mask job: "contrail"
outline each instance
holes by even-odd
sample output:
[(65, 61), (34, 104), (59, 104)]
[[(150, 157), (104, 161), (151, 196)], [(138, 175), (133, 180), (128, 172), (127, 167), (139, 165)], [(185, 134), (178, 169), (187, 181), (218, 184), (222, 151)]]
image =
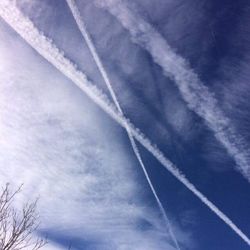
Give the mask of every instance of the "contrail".
[(220, 108), (218, 102), (214, 96), (209, 90), (201, 81), (195, 72), (191, 68), (186, 60), (174, 52), (162, 35), (155, 30), (152, 25), (147, 22), (122, 0), (96, 0), (97, 5), (105, 8), (120, 21), (123, 26), (130, 32), (134, 42), (149, 52), (155, 62), (162, 67), (164, 74), (175, 82), (183, 98), (186, 102), (189, 108), (202, 118), (204, 119), (208, 127), (213, 131), (216, 138), (226, 149), (229, 155), (234, 158), (236, 164), (235, 169), (238, 170), (250, 183), (250, 153), (249, 148), (243, 137), (237, 133), (230, 120)]
[(137, 128), (127, 119), (119, 113), (117, 109), (101, 91), (91, 82), (87, 78), (82, 72), (78, 70), (76, 66), (68, 59), (64, 55), (53, 43), (52, 41), (39, 32), (39, 31), (29, 19), (22, 14), (12, 1), (4, 0), (0, 0), (0, 16), (34, 49), (49, 62), (83, 91), (85, 92), (87, 96), (91, 99), (113, 119), (124, 128), (129, 127), (130, 130), (133, 137), (140, 143), (174, 176), (205, 204), (212, 211), (223, 221), (241, 238), (250, 246), (250, 240), (232, 221), (232, 220), (221, 211), (186, 178), (172, 162), (168, 160), (160, 150)]
[[(124, 114), (117, 97), (114, 91), (109, 77), (105, 69), (96, 49), (92, 40), (88, 32), (75, 1), (73, 0), (66, 0), (67, 3), (70, 9), (76, 23), (82, 35), (85, 40), (88, 47), (97, 66), (102, 76), (111, 96), (114, 103), (116, 107), (122, 116), (124, 116)], [(179, 244), (170, 224), (170, 221), (153, 185), (145, 166), (135, 141), (132, 135), (129, 127), (125, 123), (125, 128), (134, 153), (143, 171), (147, 181), (154, 196), (161, 212), (167, 228), (172, 239), (176, 249), (180, 250)]]

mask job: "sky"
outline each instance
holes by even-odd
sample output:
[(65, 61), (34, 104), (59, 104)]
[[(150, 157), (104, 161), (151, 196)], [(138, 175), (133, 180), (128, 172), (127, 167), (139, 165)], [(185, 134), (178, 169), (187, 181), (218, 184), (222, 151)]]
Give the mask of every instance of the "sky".
[[(250, 178), (250, 103), (249, 99), (250, 57), (250, 3), (246, 0), (231, 1), (201, 0), (66, 0), (2, 0), (0, 4), (0, 180), (2, 185), (9, 181), (14, 188), (23, 183), (23, 189), (15, 205), (20, 208), (25, 201), (35, 199), (39, 196), (38, 210), (41, 222), (37, 235), (41, 237), (48, 236), (49, 244), (43, 249), (52, 250), (70, 249), (107, 250), (245, 250), (250, 248), (250, 190), (249, 186)], [(86, 42), (78, 23), (84, 26), (90, 40)], [(78, 12), (79, 16), (73, 15), (70, 3)], [(94, 48), (95, 56), (90, 49), (90, 42)], [(109, 81), (111, 89), (106, 85)]]

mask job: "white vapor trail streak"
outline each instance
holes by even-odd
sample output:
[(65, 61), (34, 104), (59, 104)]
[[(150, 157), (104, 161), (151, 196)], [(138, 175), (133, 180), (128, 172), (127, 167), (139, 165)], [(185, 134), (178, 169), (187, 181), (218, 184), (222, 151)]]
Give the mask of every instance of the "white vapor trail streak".
[[(124, 116), (124, 114), (117, 97), (114, 91), (109, 77), (104, 67), (96, 49), (92, 40), (88, 32), (85, 24), (82, 18), (78, 8), (74, 0), (66, 0), (67, 3), (71, 11), (75, 21), (82, 35), (85, 40), (88, 47), (97, 66), (102, 76), (116, 107), (122, 116)], [(161, 212), (170, 235), (175, 245), (176, 249), (181, 250), (179, 245), (176, 237), (171, 227), (170, 222), (167, 215), (165, 210), (158, 196), (150, 178), (147, 171), (135, 141), (129, 127), (125, 123), (125, 128), (134, 153), (143, 171), (147, 181), (154, 196)]]
[(27, 43), (56, 68), (67, 77), (83, 91), (102, 109), (111, 117), (124, 128), (129, 127), (131, 133), (137, 141), (141, 143), (162, 165), (184, 185), (206, 205), (240, 237), (250, 246), (250, 239), (221, 211), (196, 188), (179, 170), (172, 162), (168, 160), (158, 148), (128, 120), (118, 112), (118, 111), (104, 94), (94, 85), (87, 78), (82, 72), (78, 70), (74, 64), (68, 59), (62, 53), (52, 42), (52, 41), (39, 32), (39, 31), (29, 19), (22, 14), (13, 1), (1, 0), (0, 3), (0, 15)]
[(186, 102), (191, 110), (204, 119), (209, 128), (213, 131), (216, 138), (226, 149), (229, 155), (234, 158), (236, 164), (235, 168), (250, 182), (250, 153), (249, 148), (243, 137), (237, 133), (230, 120), (218, 106), (218, 102), (214, 96), (209, 90), (201, 81), (195, 72), (191, 68), (186, 60), (174, 52), (161, 34), (160, 34), (154, 29), (152, 25), (147, 22), (128, 6), (124, 1), (116, 0), (95, 0), (102, 7), (107, 8), (110, 13), (116, 17), (127, 30), (131, 33), (134, 42), (148, 51), (156, 63), (161, 66), (165, 75), (175, 81), (183, 98)]

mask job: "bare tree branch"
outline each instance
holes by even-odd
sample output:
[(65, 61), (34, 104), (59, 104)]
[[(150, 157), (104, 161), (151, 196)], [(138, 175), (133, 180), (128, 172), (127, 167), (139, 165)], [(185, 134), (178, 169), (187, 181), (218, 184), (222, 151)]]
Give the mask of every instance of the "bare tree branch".
[(36, 210), (37, 204), (37, 200), (33, 202), (24, 205), (21, 211), (17, 211), (13, 206), (13, 202), (15, 197), (22, 189), (22, 184), (16, 191), (12, 192), (10, 190), (9, 184), (6, 184), (2, 189), (0, 196), (0, 250), (17, 250), (28, 249), (37, 250), (43, 247), (47, 243), (47, 239), (34, 238), (33, 236), (39, 225), (38, 216)]

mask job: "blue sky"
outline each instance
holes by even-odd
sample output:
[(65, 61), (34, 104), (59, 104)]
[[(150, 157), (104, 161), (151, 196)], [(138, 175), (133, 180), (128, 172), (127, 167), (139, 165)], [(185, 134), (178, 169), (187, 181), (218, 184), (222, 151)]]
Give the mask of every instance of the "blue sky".
[[(5, 0), (1, 3), (0, 36), (0, 179), (2, 183), (9, 182), (14, 186), (24, 183), (23, 193), (16, 205), (20, 206), (27, 198), (40, 196), (38, 209), (41, 216), (41, 227), (38, 234), (48, 236), (50, 243), (45, 249), (67, 249), (69, 244), (75, 249), (118, 249), (175, 250), (172, 238), (138, 161), (133, 151), (126, 131), (115, 121), (81, 89), (76, 86), (65, 70), (56, 70), (53, 59), (43, 58), (54, 53), (54, 49), (46, 45), (53, 43), (75, 66), (66, 68), (71, 75), (75, 68), (86, 76), (89, 82), (98, 88), (98, 98), (102, 99), (103, 92), (112, 102), (112, 98), (66, 1), (32, 0), (19, 0), (16, 5), (24, 17), (28, 17), (38, 31), (51, 40), (44, 42), (38, 37), (38, 42), (31, 43), (28, 37), (34, 37), (35, 32), (26, 29), (23, 22), (7, 22), (17, 14), (13, 10), (5, 18), (4, 13), (14, 1)], [(248, 1), (148, 0), (127, 1), (123, 0), (76, 0), (76, 5), (103, 65), (124, 114), (151, 142), (157, 146), (168, 160), (177, 167), (198, 190), (232, 220), (246, 236), (250, 238), (250, 191), (249, 187), (250, 173), (250, 126), (249, 79), (250, 75), (249, 60), (249, 17), (250, 5)], [(170, 222), (172, 231), (182, 250), (249, 250), (249, 245), (192, 192), (176, 178), (143, 146), (137, 142), (140, 155)], [(20, 25), (22, 32), (13, 30), (14, 25)], [(26, 42), (21, 36), (26, 32)], [(55, 61), (61, 60), (57, 54)]]

